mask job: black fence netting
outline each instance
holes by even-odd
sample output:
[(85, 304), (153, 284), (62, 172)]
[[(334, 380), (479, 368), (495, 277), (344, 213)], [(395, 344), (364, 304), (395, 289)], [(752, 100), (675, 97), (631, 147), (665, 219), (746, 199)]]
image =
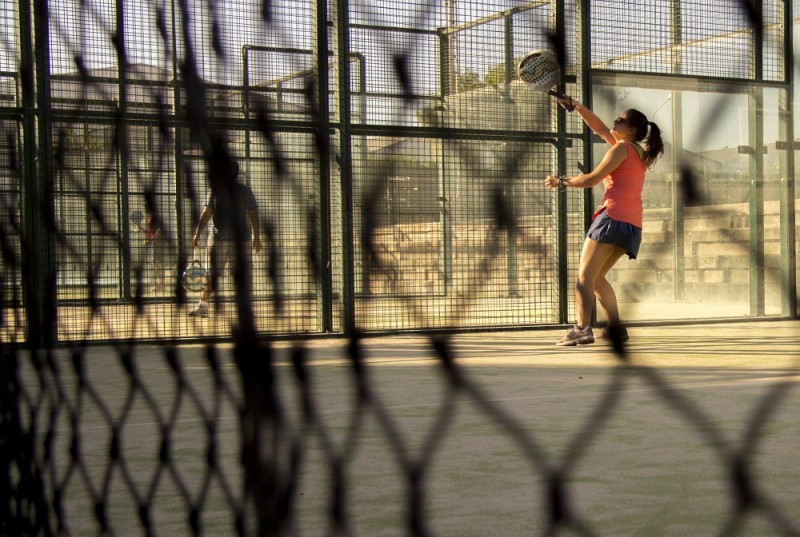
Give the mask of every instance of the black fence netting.
[[(733, 160), (691, 140), (691, 124), (674, 126), (669, 172), (656, 170), (654, 184), (664, 194), (651, 213), (663, 233), (628, 291), (634, 299), (669, 288), (679, 308), (687, 296), (730, 288), (730, 301), (754, 314), (796, 316), (793, 164), (786, 47), (790, 7), (783, 2), (369, 1), (360, 2), (134, 1), (0, 2), (6, 32), (0, 40), (0, 331), (1, 531), (4, 535), (472, 535), (473, 529), (434, 522), (437, 456), (465, 427), (455, 427), (465, 410), (493, 426), (517, 465), (510, 473), (532, 475), (536, 508), (511, 533), (601, 535), (568, 491), (608, 422), (622, 415), (624, 389), (640, 385), (702, 444), (727, 478), (721, 496), (734, 507), (712, 524), (715, 535), (738, 535), (755, 518), (774, 535), (800, 535), (795, 513), (762, 489), (753, 468), (760, 441), (773, 432), (764, 426), (791, 399), (794, 377), (776, 379), (749, 407), (742, 441), (729, 440), (722, 426), (662, 373), (631, 356), (619, 326), (608, 327), (614, 356), (587, 417), (567, 421), (567, 447), (561, 458), (547, 454), (546, 435), (508, 410), (459, 357), (449, 333), (462, 329), (563, 324), (575, 320), (577, 306), (572, 294), (584, 232), (594, 204), (590, 190), (544, 190), (543, 179), (552, 173), (574, 176), (591, 169), (593, 139), (575, 116), (517, 78), (517, 64), (529, 50), (549, 49), (562, 65), (558, 89), (610, 113), (628, 96), (627, 80), (643, 91), (673, 91), (673, 84), (717, 99), (700, 114), (713, 126), (730, 106), (749, 129)], [(425, 330), (434, 333), (415, 349), (428, 359), (405, 389), (433, 399), (434, 412), (399, 420), (364, 341), (365, 333)], [(356, 473), (362, 442), (374, 442), (394, 464), (376, 474)], [(722, 199), (711, 182), (727, 160), (738, 167), (721, 171), (742, 199)], [(390, 518), (379, 512), (365, 528), (353, 513), (374, 503), (396, 505)], [(683, 228), (693, 208), (721, 228)], [(480, 460), (463, 484), (500, 470)], [(302, 340), (302, 335), (345, 335), (345, 344)], [(693, 100), (669, 94), (675, 116)], [(486, 508), (484, 521), (503, 512)]]
[[(687, 391), (686, 376), (648, 364), (648, 344), (619, 349), (615, 364), (606, 350), (581, 354), (580, 360), (595, 360), (595, 366), (559, 364), (550, 375), (530, 360), (554, 360), (550, 350), (520, 355), (514, 344), (531, 346), (530, 338), (499, 338), (491, 349), (479, 348), (493, 359), (475, 363), (467, 345), (445, 337), (325, 343), (268, 344), (239, 336), (233, 346), (96, 348), (36, 352), (3, 350), (3, 535), (478, 535), (486, 532), (595, 535), (656, 531), (665, 535), (799, 535), (795, 497), (796, 428), (790, 410), (796, 402), (797, 353), (756, 376), (735, 370), (736, 381), (706, 380), (719, 364), (685, 373), (691, 383), (703, 382), (697, 393)], [(722, 412), (713, 401), (726, 381), (735, 412)]]

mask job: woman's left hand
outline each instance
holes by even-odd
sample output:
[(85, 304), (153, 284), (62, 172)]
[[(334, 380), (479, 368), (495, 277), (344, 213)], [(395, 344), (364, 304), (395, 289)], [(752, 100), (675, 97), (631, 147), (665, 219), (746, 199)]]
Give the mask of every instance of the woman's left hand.
[(550, 175), (546, 177), (545, 181), (545, 185), (548, 189), (552, 189), (557, 188), (560, 186), (560, 179), (558, 176)]

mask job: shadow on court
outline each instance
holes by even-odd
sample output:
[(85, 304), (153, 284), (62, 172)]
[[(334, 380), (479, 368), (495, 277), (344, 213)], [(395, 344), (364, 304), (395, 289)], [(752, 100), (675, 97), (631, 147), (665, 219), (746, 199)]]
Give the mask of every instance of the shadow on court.
[[(262, 431), (271, 479), (287, 503), (287, 534), (312, 536), (336, 533), (373, 536), (420, 534), (465, 536), (543, 534), (562, 524), (578, 534), (599, 535), (798, 535), (800, 524), (800, 423), (797, 419), (800, 373), (800, 322), (780, 321), (662, 327), (633, 327), (624, 362), (604, 343), (575, 348), (554, 347), (563, 329), (454, 335), (448, 347), (452, 362), (424, 336), (368, 338), (362, 341), (360, 367), (355, 367), (346, 340), (317, 339), (301, 343), (277, 342), (263, 358), (272, 361), (271, 415)], [(232, 535), (252, 527), (255, 516), (245, 500), (240, 419), (246, 414), (239, 375), (227, 346), (193, 347), (88, 348), (82, 357), (55, 350), (52, 371), (39, 376), (24, 357), (20, 359), (27, 408), (33, 408), (45, 491), (69, 534), (139, 535), (149, 525), (157, 535)]]

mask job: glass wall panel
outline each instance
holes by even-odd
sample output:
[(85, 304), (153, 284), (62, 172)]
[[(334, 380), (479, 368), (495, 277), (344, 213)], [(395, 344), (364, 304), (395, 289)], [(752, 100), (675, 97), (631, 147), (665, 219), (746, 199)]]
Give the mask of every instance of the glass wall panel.
[[(791, 32), (793, 37), (792, 45), (794, 50), (795, 63), (793, 67), (794, 73), (794, 83), (792, 89), (793, 110), (796, 111), (800, 105), (800, 92), (796, 83), (798, 71), (798, 44), (800, 44), (800, 19), (796, 18), (798, 13), (800, 13), (800, 0), (793, 0), (792, 5), (792, 12), (794, 16)], [(788, 192), (794, 195), (794, 216), (790, 221), (794, 228), (789, 236), (793, 239), (793, 242), (791, 251), (796, 254), (798, 250), (798, 243), (796, 242), (800, 236), (800, 231), (795, 227), (800, 221), (800, 215), (797, 215), (797, 207), (800, 207), (800, 192), (794, 185), (794, 177), (792, 177), (792, 185)], [(793, 121), (794, 130), (793, 137), (795, 150), (797, 147), (797, 142), (800, 137), (800, 127), (796, 118)], [(795, 260), (793, 264), (795, 280), (794, 293), (797, 297), (796, 282), (800, 281), (800, 270)], [(800, 167), (800, 152), (793, 151), (794, 158), (793, 167), (795, 174)], [(797, 300), (794, 304), (796, 310), (795, 314), (799, 313)]]
[[(616, 291), (623, 319), (636, 320), (713, 318), (782, 315), (783, 295), (781, 245), (781, 193), (786, 183), (786, 145), (780, 110), (785, 90), (755, 86), (704, 83), (682, 79), (661, 79), (605, 74), (594, 76), (593, 110), (608, 124), (627, 108), (637, 108), (660, 127), (666, 152), (648, 173), (642, 199), (644, 209), (643, 244), (637, 260), (622, 259), (608, 275)], [(609, 147), (596, 136), (593, 145), (594, 164), (598, 164)], [(599, 205), (604, 190), (602, 184), (594, 188), (595, 205)]]

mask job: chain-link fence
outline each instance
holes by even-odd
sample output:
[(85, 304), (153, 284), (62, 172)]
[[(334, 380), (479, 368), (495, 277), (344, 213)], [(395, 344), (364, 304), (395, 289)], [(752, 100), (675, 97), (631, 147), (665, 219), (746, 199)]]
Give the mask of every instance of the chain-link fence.
[[(215, 516), (227, 519), (231, 533), (291, 534), (299, 515), (293, 508), (309, 430), (322, 445), (333, 491), (330, 534), (349, 533), (344, 498), (348, 449), (332, 446), (310, 389), (306, 347), (298, 344), (291, 355), (302, 395), (303, 419), (289, 420), (275, 369), (274, 337), (345, 334), (353, 403), (350, 443), (370, 412), (399, 463), (409, 500), (406, 534), (427, 535), (422, 487), (429, 458), (406, 458), (401, 437), (367, 377), (360, 337), (364, 332), (433, 331), (558, 325), (575, 320), (573, 290), (584, 233), (595, 203), (592, 190), (549, 193), (542, 184), (545, 175), (588, 172), (605, 153), (578, 118), (516, 78), (517, 61), (531, 49), (551, 49), (561, 58), (562, 90), (581, 99), (608, 123), (625, 108), (639, 108), (662, 127), (667, 144), (664, 156), (649, 175), (644, 200), (646, 248), (636, 263), (615, 268), (613, 282), (630, 319), (797, 316), (791, 7), (779, 0), (758, 2), (538, 2), (180, 2), (1, 2), (0, 13), (8, 29), (0, 42), (0, 242), (0, 332), (3, 348), (3, 465), (6, 534), (146, 533), (202, 533)], [(580, 535), (593, 531), (564, 506), (562, 489), (582, 451), (577, 447), (559, 471), (544, 463), (536, 446), (456, 364), (447, 338), (431, 338), (431, 355), (443, 366), (444, 402), (427, 442), (433, 448), (446, 438), (455, 400), (467, 397), (517, 443), (551, 491), (551, 534), (567, 524)], [(752, 489), (746, 458), (715, 436), (715, 429), (653, 370), (623, 366), (595, 410), (595, 422), (574, 429), (587, 442), (615, 406), (618, 385), (634, 375), (700, 430), (731, 472), (740, 513), (761, 507), (781, 534), (798, 534), (793, 522)], [(210, 342), (201, 377), (191, 375), (177, 342)], [(208, 272), (208, 297), (183, 284), (184, 271), (197, 260)], [(756, 415), (767, 415), (781, 400), (789, 384), (778, 383)], [(161, 501), (181, 514), (180, 529), (161, 519)], [(152, 416), (142, 434), (127, 422), (133, 411)], [(181, 427), (186, 413), (206, 432), (201, 441)], [(230, 359), (217, 356), (223, 339), (235, 345)], [(151, 375), (174, 383), (167, 389), (149, 384)], [(97, 356), (89, 341), (114, 344)], [(144, 342), (164, 345), (142, 356)]]
[[(240, 163), (241, 178), (254, 192), (264, 247), (252, 257), (252, 304), (259, 333), (281, 335), (346, 331), (348, 326), (377, 331), (541, 325), (564, 322), (572, 316), (570, 285), (592, 199), (579, 192), (556, 198), (539, 186), (543, 175), (586, 171), (602, 154), (577, 119), (516, 79), (516, 62), (528, 51), (564, 43), (564, 90), (591, 103), (604, 118), (630, 105), (655, 116), (667, 135), (666, 153), (647, 181), (645, 222), (651, 241), (642, 264), (620, 273), (624, 301), (636, 305), (640, 296), (657, 297), (666, 312), (695, 303), (698, 317), (793, 314), (793, 225), (786, 36), (787, 10), (783, 3), (762, 3), (757, 17), (748, 3), (670, 3), (646, 8), (628, 3), (533, 2), (475, 6), (463, 3), (401, 5), (390, 13), (371, 3), (322, 7), (278, 3), (267, 7), (178, 4), (53, 6), (3, 4), (10, 29), (3, 46), (4, 232), (8, 255), (3, 286), (9, 339), (55, 341), (226, 337), (235, 317), (232, 278), (220, 275), (216, 314), (200, 323), (187, 316), (198, 297), (179, 286), (180, 274), (195, 259), (208, 265), (207, 227), (197, 242), (192, 235), (211, 189), (209, 160), (221, 154)], [(684, 208), (681, 184), (698, 190), (691, 203), (701, 209)], [(498, 207), (513, 214), (513, 225), (504, 229)], [(135, 322), (137, 308), (144, 308), (151, 323)], [(741, 247), (756, 251), (744, 262), (736, 258)], [(475, 286), (476, 267), (486, 268), (486, 279)], [(160, 227), (156, 234), (146, 225), (154, 216)], [(638, 24), (644, 9), (653, 26)], [(690, 225), (710, 235), (699, 238)]]

